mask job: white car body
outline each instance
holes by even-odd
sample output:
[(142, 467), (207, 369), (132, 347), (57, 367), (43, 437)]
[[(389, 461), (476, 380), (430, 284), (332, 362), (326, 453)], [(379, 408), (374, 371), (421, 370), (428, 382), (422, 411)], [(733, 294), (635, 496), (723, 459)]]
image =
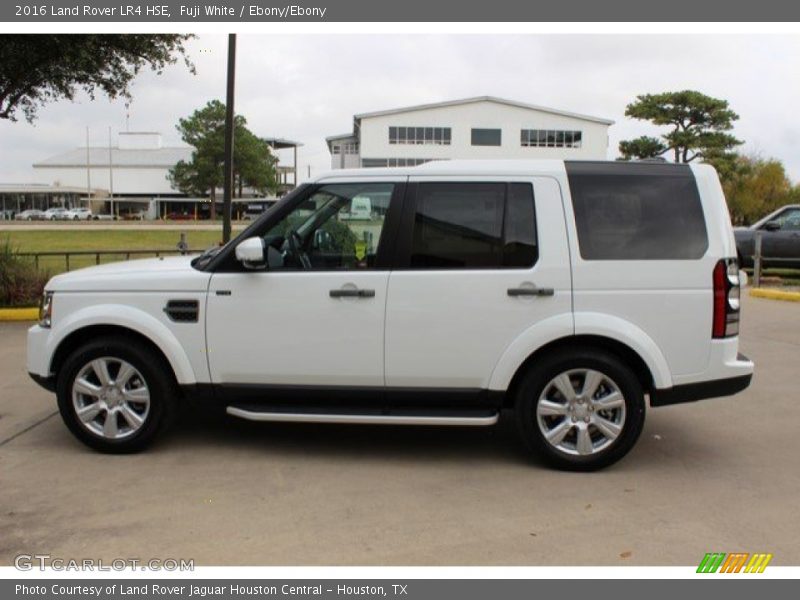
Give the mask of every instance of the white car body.
[(61, 207), (54, 207), (49, 209), (44, 212), (44, 220), (64, 220), (68, 209)]
[(45, 212), (37, 209), (28, 209), (16, 214), (15, 219), (18, 220), (43, 220), (45, 217)]
[(84, 208), (78, 207), (80, 208), (73, 208), (66, 211), (62, 217), (66, 220), (92, 220), (92, 213), (90, 209)]
[[(397, 169), (340, 170), (317, 178), (310, 186), (383, 182), (406, 187), (427, 183), (503, 182), (533, 186), (539, 257), (531, 268), (416, 270), (412, 268), (338, 271), (197, 270), (191, 257), (148, 259), (92, 267), (54, 277), (45, 289), (53, 294), (51, 326), (32, 326), (28, 339), (28, 371), (39, 381), (53, 386), (64, 346), (89, 327), (132, 332), (157, 346), (186, 395), (209, 389), (228, 406), (228, 413), (256, 420), (305, 420), (363, 422), (392, 422), (391, 410), (382, 416), (304, 413), (291, 416), (279, 411), (261, 414), (225, 400), (225, 392), (246, 391), (246, 397), (277, 394), (285, 390), (335, 390), (340, 396), (372, 389), (419, 397), (439, 391), (460, 398), (495, 398), (499, 409), (519, 373), (540, 350), (572, 344), (607, 344), (636, 363), (653, 406), (736, 392), (748, 385), (754, 364), (739, 354), (736, 334), (712, 340), (713, 303), (712, 276), (718, 263), (736, 256), (729, 216), (715, 171), (707, 165), (689, 166), (699, 192), (708, 240), (706, 251), (696, 260), (587, 260), (582, 257), (568, 174), (564, 161), (451, 161)], [(197, 302), (197, 323), (175, 322), (164, 310), (169, 300)], [(329, 291), (370, 289), (370, 298), (332, 298)], [(511, 289), (546, 289), (543, 295), (511, 297)], [(394, 422), (438, 422), (406, 413), (397, 414)], [(441, 424), (467, 424), (457, 415)], [(497, 418), (485, 418), (473, 424), (492, 424)], [(737, 383), (716, 388), (715, 383)]]

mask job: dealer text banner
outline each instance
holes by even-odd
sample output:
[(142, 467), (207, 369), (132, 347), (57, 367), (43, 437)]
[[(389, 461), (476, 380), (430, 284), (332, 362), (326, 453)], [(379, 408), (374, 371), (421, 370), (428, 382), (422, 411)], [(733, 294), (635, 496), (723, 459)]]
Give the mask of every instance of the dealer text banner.
[(596, 580), (564, 579), (492, 580), (274, 580), (245, 579), (241, 580), (141, 580), (66, 579), (58, 580), (0, 580), (0, 598), (11, 600), (183, 600), (191, 598), (199, 600), (259, 600), (280, 598), (284, 600), (440, 600), (444, 599), (483, 600), (490, 598), (534, 599), (539, 598), (646, 598), (650, 600), (691, 600), (705, 598), (723, 598), (727, 600), (742, 600), (756, 597), (766, 600), (796, 597), (796, 581), (775, 579), (747, 580), (738, 579), (710, 580)]
[(796, 21), (800, 15), (800, 3), (783, 0), (761, 0), (757, 2), (742, 0), (672, 0), (665, 2), (634, 0), (529, 0), (404, 0), (400, 2), (385, 2), (373, 0), (286, 0), (282, 3), (255, 0), (177, 1), (143, 2), (136, 0), (58, 0), (46, 2), (3, 0), (0, 4), (0, 21), (8, 22), (232, 22), (519, 22), (777, 22)]

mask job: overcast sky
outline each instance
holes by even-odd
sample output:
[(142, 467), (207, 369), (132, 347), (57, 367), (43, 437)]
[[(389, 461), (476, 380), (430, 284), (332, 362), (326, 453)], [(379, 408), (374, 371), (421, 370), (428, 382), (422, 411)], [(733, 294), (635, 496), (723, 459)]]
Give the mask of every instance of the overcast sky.
[[(619, 140), (659, 131), (653, 126), (624, 118), (625, 107), (637, 94), (692, 89), (727, 100), (740, 117), (733, 133), (746, 142), (743, 150), (783, 160), (792, 179), (800, 182), (800, 75), (800, 36), (666, 35), (339, 35), (239, 35), (236, 108), (257, 135), (290, 138), (304, 143), (298, 158), (303, 177), (310, 165), (312, 176), (328, 169), (331, 161), (323, 138), (352, 130), (352, 114), (485, 94), (612, 119), (609, 158), (614, 158)], [(114, 132), (125, 129), (125, 102), (100, 96), (94, 102), (82, 95), (74, 103), (60, 102), (43, 107), (32, 126), (19, 113), (17, 122), (0, 121), (0, 184), (33, 182), (32, 163), (84, 144), (86, 127), (90, 127), (91, 145), (106, 145), (109, 125)], [(147, 72), (138, 77), (132, 87), (134, 101), (130, 109), (130, 130), (161, 131), (166, 145), (181, 143), (174, 124), (213, 98), (225, 99), (226, 36), (202, 35), (187, 46), (198, 73), (193, 77), (181, 63), (169, 68), (160, 76)]]

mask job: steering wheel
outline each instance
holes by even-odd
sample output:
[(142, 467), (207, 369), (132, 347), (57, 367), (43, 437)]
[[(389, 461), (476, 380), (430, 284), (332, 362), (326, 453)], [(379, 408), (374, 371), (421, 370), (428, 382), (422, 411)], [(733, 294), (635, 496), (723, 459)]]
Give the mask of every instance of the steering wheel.
[(302, 249), (302, 240), (299, 235), (295, 230), (289, 230), (287, 237), (288, 246), (291, 254), (298, 260), (303, 270), (312, 270), (312, 265), (310, 260), (306, 253)]

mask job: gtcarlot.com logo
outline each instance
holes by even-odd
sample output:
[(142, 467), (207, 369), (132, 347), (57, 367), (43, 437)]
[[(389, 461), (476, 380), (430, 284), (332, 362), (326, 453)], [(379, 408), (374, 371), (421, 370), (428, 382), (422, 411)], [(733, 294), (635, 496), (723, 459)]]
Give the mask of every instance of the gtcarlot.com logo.
[(700, 573), (763, 573), (769, 563), (774, 555), (767, 553), (706, 553), (695, 572)]

